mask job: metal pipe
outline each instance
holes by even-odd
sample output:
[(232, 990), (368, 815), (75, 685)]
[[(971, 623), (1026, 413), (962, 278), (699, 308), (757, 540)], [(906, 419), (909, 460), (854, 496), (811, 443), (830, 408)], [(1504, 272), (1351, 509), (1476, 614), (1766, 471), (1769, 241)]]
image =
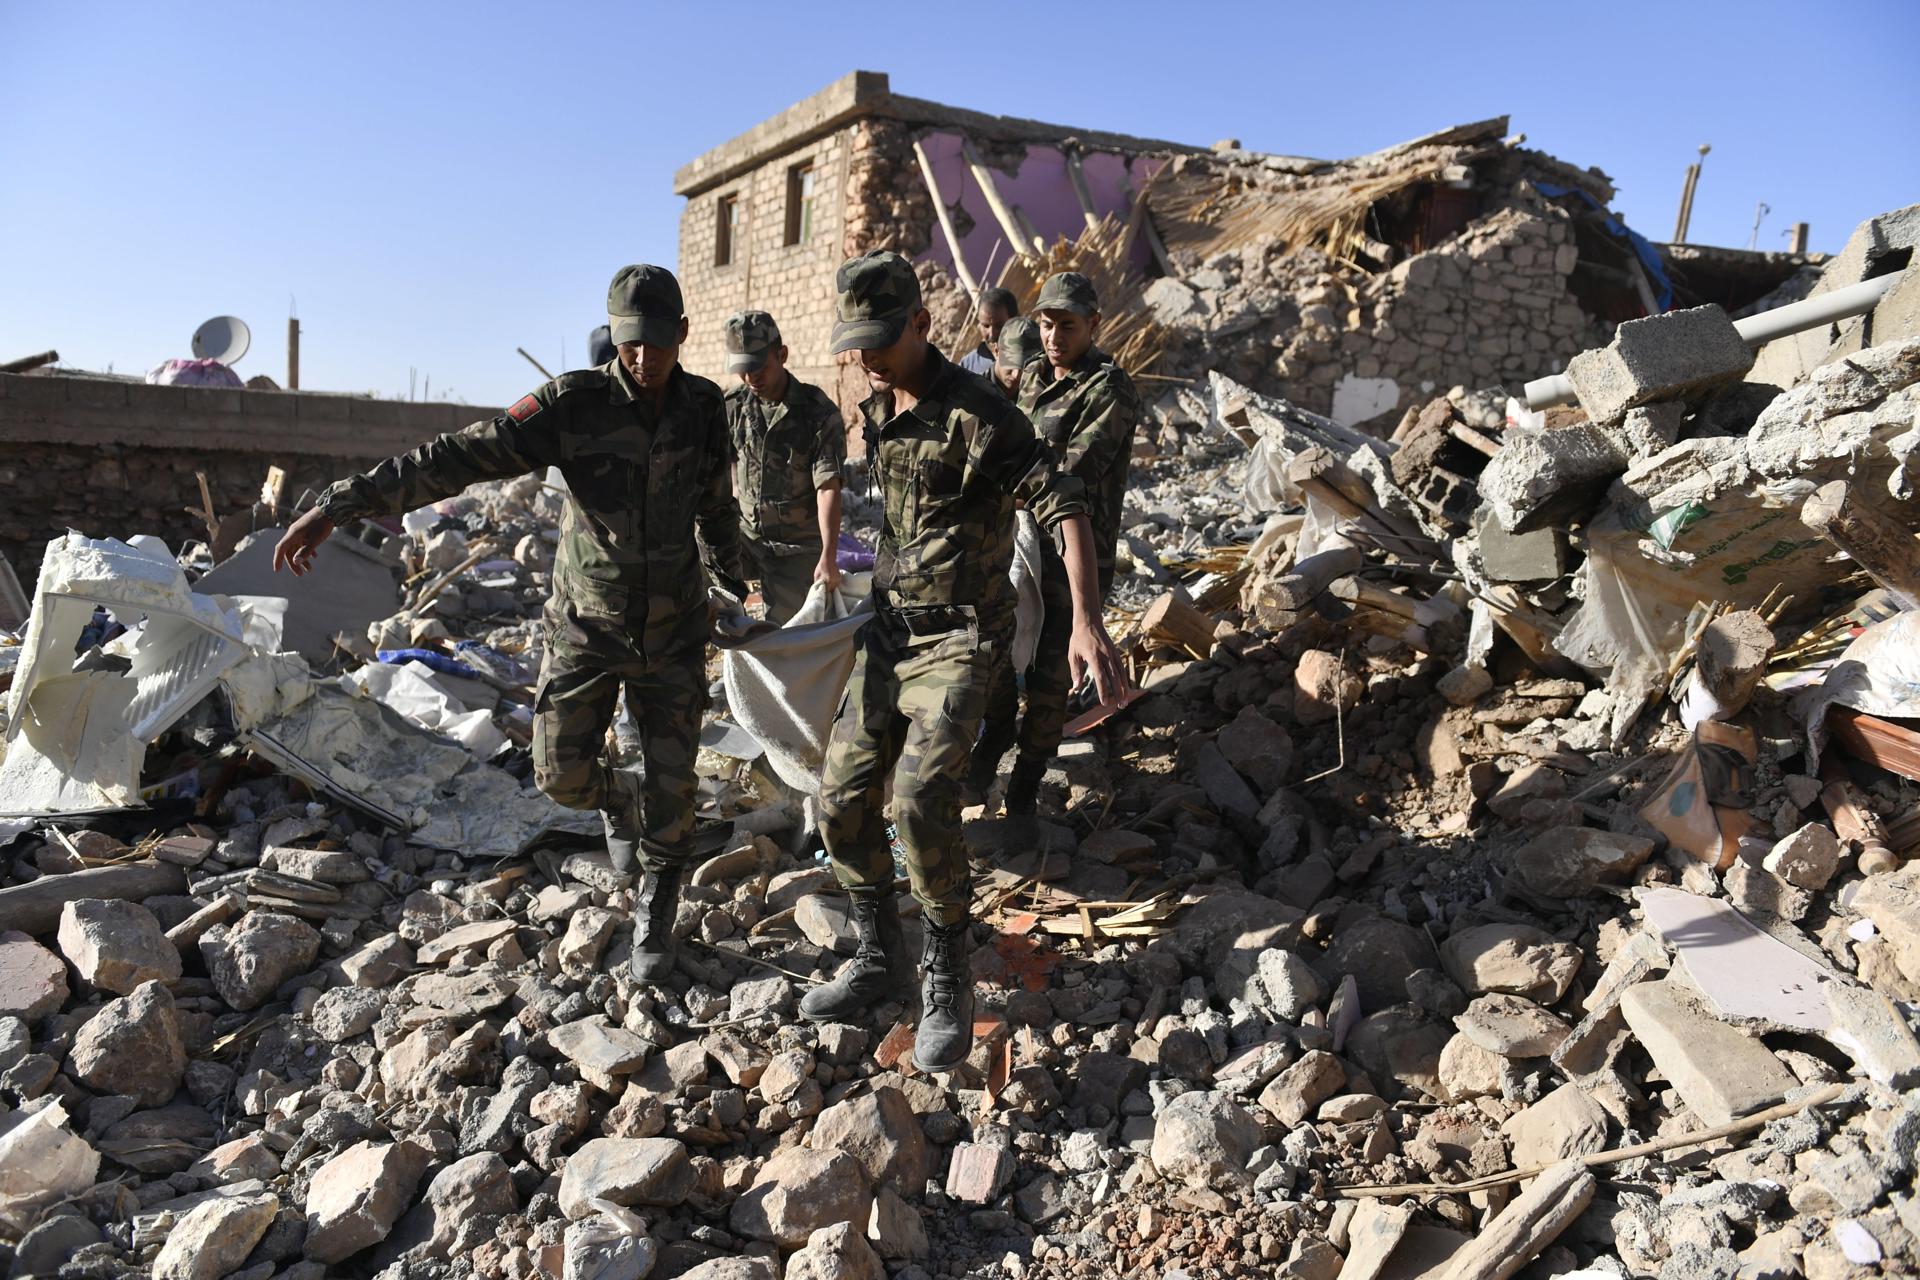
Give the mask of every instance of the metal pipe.
[[(1867, 313), (1906, 275), (1904, 271), (1875, 278), (1735, 321), (1735, 330), (1750, 347), (1759, 347), (1773, 340)], [(1576, 397), (1572, 383), (1563, 372), (1525, 383), (1524, 393), (1528, 407), (1538, 409), (1574, 402)]]

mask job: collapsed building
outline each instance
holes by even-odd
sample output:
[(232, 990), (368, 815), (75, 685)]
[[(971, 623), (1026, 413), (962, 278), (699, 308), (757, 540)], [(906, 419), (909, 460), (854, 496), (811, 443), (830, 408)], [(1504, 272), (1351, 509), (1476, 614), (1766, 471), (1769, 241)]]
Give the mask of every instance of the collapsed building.
[(721, 325), (734, 310), (764, 308), (780, 320), (797, 375), (833, 391), (848, 409), (867, 392), (828, 352), (834, 270), (847, 256), (887, 247), (913, 258), (948, 345), (972, 344), (964, 323), (979, 286), (1005, 282), (1030, 302), (1054, 257), (1085, 236), (1100, 262), (1109, 341), (1130, 341), (1128, 366), (1163, 393), (1160, 421), (1183, 421), (1173, 389), (1212, 369), (1348, 425), (1387, 422), (1437, 389), (1517, 384), (1599, 342), (1622, 320), (1711, 301), (1736, 314), (1819, 263), (1818, 257), (1653, 245), (1607, 212), (1614, 190), (1605, 175), (1526, 148), (1503, 117), (1443, 131), (1341, 162), (1246, 152), (1231, 142), (1205, 148), (974, 112), (893, 94), (886, 74), (858, 71), (683, 166), (673, 184), (683, 198), (679, 253), (692, 330), (684, 359), (697, 373), (723, 377)]
[[(578, 821), (528, 786), (527, 743), (560, 495), (534, 477), (492, 483), (327, 545), (299, 587), (262, 570), (272, 533), (173, 551), (102, 509), (48, 544), (26, 615), (0, 639), (8, 686), (0, 841), (0, 1260), (19, 1276), (756, 1279), (1151, 1276), (1325, 1280), (1908, 1275), (1920, 1261), (1920, 805), (1915, 449), (1920, 448), (1920, 205), (1871, 219), (1826, 263), (1623, 241), (1585, 200), (1601, 183), (1515, 152), (1498, 124), (1452, 132), (1349, 165), (1167, 149), (1131, 204), (1096, 208), (1003, 276), (1024, 288), (1055, 262), (1091, 263), (1132, 294), (1126, 351), (1170, 380), (1137, 452), (1112, 626), (1142, 687), (1122, 705), (1085, 708), (1048, 777), (1040, 820), (969, 810), (980, 1005), (973, 1056), (942, 1077), (912, 1067), (910, 1006), (861, 1026), (799, 1023), (794, 1002), (857, 944), (832, 872), (814, 856), (794, 754), (750, 723), (732, 648), (699, 754), (703, 814), (734, 826), (688, 878), (675, 978), (643, 988), (626, 977), (633, 890)], [(1547, 352), (1459, 312), (1466, 337), (1390, 357), (1413, 297), (1452, 298), (1450, 262), (1466, 287), (1532, 271), (1574, 299)], [(272, 530), (294, 500), (247, 496), (232, 519)], [(924, 255), (930, 297), (964, 306)]]

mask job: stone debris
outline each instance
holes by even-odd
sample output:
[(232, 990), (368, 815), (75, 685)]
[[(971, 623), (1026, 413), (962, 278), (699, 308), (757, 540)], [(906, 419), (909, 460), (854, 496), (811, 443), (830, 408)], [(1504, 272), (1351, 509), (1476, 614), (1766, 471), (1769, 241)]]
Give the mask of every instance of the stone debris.
[[(405, 652), (494, 757), (395, 723), (379, 761), (292, 758), (258, 729), (344, 693), (297, 654), (249, 643), (225, 690), (147, 748), (153, 766), (196, 781), (148, 810), (49, 817), (0, 844), (0, 1237), (0, 1261), (18, 1275), (533, 1280), (538, 1277), (836, 1280), (1114, 1276), (1320, 1280), (1909, 1274), (1920, 1261), (1913, 1179), (1920, 1099), (1920, 818), (1898, 746), (1920, 718), (1903, 657), (1848, 648), (1903, 616), (1898, 590), (1858, 591), (1832, 541), (1782, 532), (1809, 493), (1843, 478), (1907, 532), (1920, 352), (1907, 306), (1755, 358), (1726, 312), (1592, 244), (1593, 210), (1605, 180), (1506, 144), (1491, 121), (1366, 161), (1404, 194), (1498, 173), (1462, 226), (1412, 244), (1399, 213), (1291, 240), (1256, 216), (1231, 236), (1198, 210), (1279, 207), (1355, 173), (1229, 149), (1175, 159), (1146, 202), (1167, 223), (1169, 264), (1130, 304), (1159, 373), (1138, 438), (1110, 619), (1144, 693), (1062, 748), (1032, 818), (1001, 818), (996, 793), (962, 815), (975, 864), (973, 1055), (937, 1078), (912, 1068), (910, 1000), (869, 1025), (806, 1023), (795, 1005), (856, 946), (846, 897), (817, 853), (807, 804), (744, 759), (723, 699), (697, 766), (715, 841), (683, 891), (674, 976), (642, 987), (629, 976), (634, 886), (604, 856), (593, 820), (554, 820), (527, 778), (560, 496), (532, 479), (480, 486), (409, 516), (389, 552), (408, 572), (399, 613), (333, 638), (354, 674)], [(1609, 266), (1611, 316), (1646, 309), (1621, 278), (1671, 291), (1672, 309), (1610, 326), (1568, 287), (1583, 263)], [(1528, 411), (1518, 384), (1565, 365), (1579, 405)], [(1896, 216), (1831, 270), (1861, 278), (1906, 234)], [(871, 539), (876, 503), (849, 494), (849, 526)], [(1773, 1117), (1705, 1143), (1667, 1144), (1771, 1110)], [(510, 831), (465, 823), (529, 809)]]

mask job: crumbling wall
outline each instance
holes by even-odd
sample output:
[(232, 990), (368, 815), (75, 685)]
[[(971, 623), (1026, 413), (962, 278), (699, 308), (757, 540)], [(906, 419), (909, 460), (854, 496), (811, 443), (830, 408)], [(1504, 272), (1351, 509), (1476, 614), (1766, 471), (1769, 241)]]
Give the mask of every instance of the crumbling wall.
[(1393, 422), (1403, 410), (1450, 386), (1513, 386), (1563, 365), (1573, 353), (1605, 342), (1611, 327), (1585, 313), (1566, 286), (1578, 258), (1567, 215), (1544, 204), (1503, 208), (1475, 221), (1457, 236), (1376, 276), (1358, 271), (1314, 249), (1288, 253), (1278, 242), (1217, 254), (1183, 277), (1152, 281), (1145, 296), (1157, 319), (1179, 335), (1162, 368), (1192, 375), (1209, 368), (1347, 424)]
[(270, 465), (286, 470), (288, 499), (492, 414), (498, 409), (446, 404), (419, 404), (306, 393), (157, 386), (95, 378), (0, 375), (0, 546), (25, 585), (34, 580), (46, 543), (71, 528), (94, 537), (120, 535), (130, 530), (157, 534), (174, 547), (207, 535), (195, 472), (205, 472), (216, 515), (225, 516), (256, 501)]

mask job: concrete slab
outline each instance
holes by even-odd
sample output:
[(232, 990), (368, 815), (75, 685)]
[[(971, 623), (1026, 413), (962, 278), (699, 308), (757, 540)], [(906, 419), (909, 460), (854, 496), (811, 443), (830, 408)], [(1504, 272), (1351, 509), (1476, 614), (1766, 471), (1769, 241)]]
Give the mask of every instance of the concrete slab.
[(1832, 1023), (1823, 984), (1837, 979), (1837, 973), (1757, 928), (1722, 901), (1667, 887), (1643, 893), (1640, 901), (1650, 925), (1674, 948), (1684, 971), (1721, 1017), (1738, 1023), (1824, 1033)]
[(1696, 993), (1672, 979), (1634, 985), (1622, 996), (1621, 1009), (1631, 1029), (1688, 1108), (1706, 1124), (1717, 1125), (1778, 1103), (1799, 1083), (1764, 1045), (1717, 1018)]

